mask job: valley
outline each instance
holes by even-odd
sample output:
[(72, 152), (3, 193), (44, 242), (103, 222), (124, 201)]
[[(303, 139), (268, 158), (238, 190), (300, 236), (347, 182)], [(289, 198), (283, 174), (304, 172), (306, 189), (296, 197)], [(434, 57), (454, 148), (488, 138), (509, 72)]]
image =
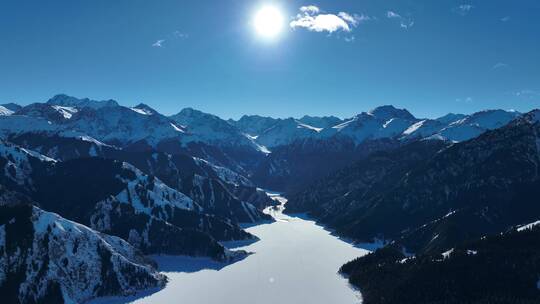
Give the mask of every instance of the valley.
[(286, 215), (282, 213), (286, 199), (275, 194), (272, 198), (281, 202), (278, 208), (270, 207), (264, 210), (274, 218), (275, 222), (256, 225), (245, 229), (260, 239), (251, 245), (235, 247), (253, 253), (241, 261), (228, 265), (222, 265), (207, 259), (163, 256), (153, 256), (162, 272), (170, 280), (165, 288), (149, 295), (145, 294), (127, 298), (107, 298), (94, 301), (90, 304), (121, 303), (171, 303), (179, 299), (184, 303), (198, 304), (211, 303), (266, 304), (281, 303), (346, 304), (361, 303), (361, 294), (351, 288), (346, 279), (340, 275), (336, 271), (343, 262), (368, 253), (368, 251), (354, 246), (332, 235), (322, 227), (303, 215)]
[[(130, 108), (111, 100), (100, 101), (57, 95), (45, 102), (13, 107), (0, 115), (0, 261), (0, 293), (14, 303), (46, 303), (52, 300), (67, 303), (168, 303), (181, 299), (187, 303), (357, 303), (376, 304), (425, 303), (410, 291), (418, 287), (428, 303), (450, 300), (459, 303), (465, 299), (519, 303), (539, 299), (540, 289), (535, 289), (540, 262), (534, 241), (537, 231), (535, 224), (531, 224), (532, 232), (515, 232), (516, 228), (540, 220), (540, 208), (536, 201), (540, 194), (540, 111), (485, 110), (470, 114), (450, 114), (437, 118), (418, 118), (406, 110), (386, 105), (343, 119), (332, 117), (271, 118), (253, 115), (230, 121), (189, 107), (169, 117), (142, 103)], [(490, 261), (499, 261), (516, 280), (505, 281), (509, 289), (496, 288)], [(465, 288), (455, 280), (474, 286), (475, 297), (460, 293)], [(92, 264), (90, 271), (77, 256), (82, 251)], [(489, 288), (473, 284), (478, 276), (490, 282)], [(458, 272), (464, 264), (472, 271)], [(262, 189), (280, 190), (280, 195)]]

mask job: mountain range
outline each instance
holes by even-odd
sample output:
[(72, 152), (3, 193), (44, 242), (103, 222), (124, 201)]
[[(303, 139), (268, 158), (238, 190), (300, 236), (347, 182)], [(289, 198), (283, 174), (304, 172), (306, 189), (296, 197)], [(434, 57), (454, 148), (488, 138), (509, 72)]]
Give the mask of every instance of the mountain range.
[[(286, 213), (307, 213), (338, 235), (359, 243), (376, 243), (384, 248), (344, 266), (341, 271), (365, 294), (366, 303), (399, 303), (392, 297), (419, 281), (419, 287), (428, 289), (430, 285), (418, 278), (418, 273), (433, 271), (440, 256), (451, 256), (441, 264), (470, 265), (468, 250), (478, 251), (482, 257), (486, 247), (496, 246), (487, 256), (505, 261), (500, 250), (504, 242), (524, 242), (515, 228), (540, 220), (539, 192), (540, 140), (540, 110), (522, 114), (514, 111), (486, 110), (468, 115), (452, 113), (436, 119), (417, 118), (408, 111), (387, 105), (344, 119), (333, 117), (272, 118), (253, 115), (230, 120), (189, 108), (167, 117), (144, 103), (129, 108), (113, 100), (100, 101), (57, 95), (45, 102), (26, 105), (6, 104), (0, 106), (0, 262), (0, 293), (14, 302), (82, 302), (99, 296), (131, 294), (141, 289), (162, 287), (167, 281), (145, 255), (162, 254), (207, 257), (223, 263), (235, 262), (250, 254), (242, 250), (230, 251), (221, 244), (226, 241), (256, 241), (256, 237), (242, 229), (243, 225), (273, 221), (262, 209), (276, 204), (263, 188), (284, 192), (288, 199)], [(400, 280), (385, 301), (381, 287), (369, 285), (369, 277), (396, 282), (378, 273), (378, 263)], [(82, 267), (81, 256), (101, 271), (76, 278), (73, 273)], [(533, 264), (538, 255), (529, 254), (520, 266)], [(432, 292), (429, 304), (440, 300), (441, 293)], [(425, 303), (411, 295), (404, 303)], [(472, 263), (485, 273), (486, 264)], [(484, 242), (484, 236), (501, 236)], [(497, 301), (508, 294), (496, 294)]]

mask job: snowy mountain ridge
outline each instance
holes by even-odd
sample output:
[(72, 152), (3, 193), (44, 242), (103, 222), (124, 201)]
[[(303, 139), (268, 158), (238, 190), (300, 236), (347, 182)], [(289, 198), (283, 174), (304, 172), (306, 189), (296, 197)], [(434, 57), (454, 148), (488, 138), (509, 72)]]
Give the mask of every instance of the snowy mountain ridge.
[(28, 132), (56, 132), (75, 131), (89, 136), (97, 140), (111, 145), (124, 146), (142, 143), (155, 147), (164, 142), (176, 142), (185, 146), (194, 143), (201, 143), (212, 146), (247, 149), (260, 153), (268, 153), (275, 147), (290, 144), (295, 141), (309, 139), (327, 139), (333, 137), (346, 137), (351, 139), (357, 144), (370, 140), (385, 138), (399, 138), (406, 141), (430, 137), (457, 142), (467, 140), (477, 136), (486, 131), (503, 126), (521, 114), (517, 112), (498, 110), (487, 110), (467, 115), (451, 113), (436, 119), (418, 119), (405, 109), (399, 109), (389, 105), (378, 107), (345, 120), (334, 117), (319, 117), (305, 116), (299, 119), (290, 118), (284, 119), (256, 116), (244, 116), (239, 120), (223, 120), (217, 116), (186, 107), (177, 114), (167, 117), (143, 103), (133, 107), (125, 107), (112, 100), (100, 101), (81, 99), (64, 95), (57, 95), (42, 104), (31, 104), (13, 112), (4, 111), (5, 115), (0, 115), (0, 133), (5, 134), (18, 134)]
[(97, 232), (85, 226), (65, 219), (58, 215), (30, 205), (13, 204), (0, 206), (3, 216), (0, 223), (0, 286), (7, 278), (14, 288), (3, 294), (3, 300), (24, 303), (42, 302), (59, 303), (80, 303), (99, 296), (132, 294), (139, 290), (154, 287), (164, 287), (167, 278), (158, 272), (151, 262), (125, 241), (119, 238)]

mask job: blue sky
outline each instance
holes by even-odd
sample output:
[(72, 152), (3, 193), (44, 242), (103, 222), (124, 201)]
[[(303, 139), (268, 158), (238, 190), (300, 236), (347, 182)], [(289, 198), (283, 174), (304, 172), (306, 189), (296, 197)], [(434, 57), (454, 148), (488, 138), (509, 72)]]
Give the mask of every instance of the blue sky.
[[(540, 106), (540, 1), (522, 0), (447, 1), (443, 0), (372, 0), (276, 1), (220, 0), (144, 1), (140, 0), (52, 1), (0, 0), (0, 102), (17, 102), (23, 104), (45, 100), (58, 93), (97, 99), (115, 99), (126, 106), (144, 102), (164, 113), (171, 114), (189, 106), (227, 118), (236, 118), (244, 114), (258, 114), (278, 117), (299, 116), (306, 114), (348, 117), (379, 105), (388, 104), (406, 108), (418, 117), (434, 117), (450, 112), (467, 113), (488, 108), (516, 109), (523, 112)], [(275, 39), (268, 41), (255, 34), (252, 23), (256, 11), (265, 4), (280, 7), (286, 20), (284, 31)], [(333, 15), (345, 22), (347, 28), (313, 24), (291, 27), (289, 23), (307, 16), (315, 18), (319, 15)], [(300, 7), (317, 6), (318, 11), (300, 12)], [(340, 12), (354, 18), (347, 22)]]

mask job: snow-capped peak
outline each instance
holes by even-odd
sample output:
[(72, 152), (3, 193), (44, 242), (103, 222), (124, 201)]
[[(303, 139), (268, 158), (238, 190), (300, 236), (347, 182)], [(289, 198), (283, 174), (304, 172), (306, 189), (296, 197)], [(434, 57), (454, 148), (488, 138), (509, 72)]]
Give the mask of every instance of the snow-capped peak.
[(153, 115), (158, 113), (158, 112), (149, 106), (143, 103), (141, 103), (136, 106), (131, 108), (130, 109), (140, 114), (145, 115)]
[(383, 105), (385, 106), (380, 106), (367, 112), (367, 114), (374, 116), (379, 119), (382, 120), (387, 121), (393, 118), (398, 118), (410, 120), (414, 120), (415, 118), (411, 113), (404, 109), (398, 109), (391, 105)]
[(0, 106), (0, 115), (6, 116), (11, 115), (15, 112), (1, 105)]

